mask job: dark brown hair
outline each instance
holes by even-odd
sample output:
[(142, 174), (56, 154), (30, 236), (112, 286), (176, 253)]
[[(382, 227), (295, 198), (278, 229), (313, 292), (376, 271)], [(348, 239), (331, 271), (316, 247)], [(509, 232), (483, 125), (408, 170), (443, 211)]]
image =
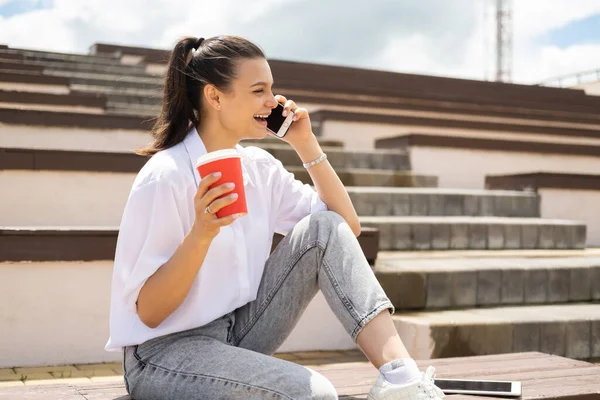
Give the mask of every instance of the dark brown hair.
[(194, 37), (184, 37), (177, 42), (171, 53), (164, 83), (164, 89), (161, 112), (152, 129), (153, 141), (144, 148), (136, 149), (135, 153), (145, 156), (151, 156), (161, 150), (169, 148), (183, 141), (190, 127), (190, 123), (198, 126), (201, 116), (201, 95), (205, 86), (211, 84), (224, 93), (231, 93), (231, 84), (237, 75), (237, 61), (243, 59), (266, 58), (265, 54), (258, 46), (247, 40), (238, 36), (222, 35), (203, 40), (193, 55), (189, 64), (185, 63), (189, 54), (197, 45), (198, 39)]

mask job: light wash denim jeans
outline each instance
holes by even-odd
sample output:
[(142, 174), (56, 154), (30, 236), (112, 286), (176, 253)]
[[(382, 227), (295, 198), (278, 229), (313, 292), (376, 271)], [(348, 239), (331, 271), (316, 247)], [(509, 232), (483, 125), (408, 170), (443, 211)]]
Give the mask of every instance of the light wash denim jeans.
[(325, 211), (312, 214), (304, 218), (282, 240), (267, 260), (258, 292), (257, 299), (204, 326), (152, 339), (139, 345), (127, 347), (124, 352), (125, 383), (128, 392), (135, 400), (258, 399), (338, 399), (337, 393), (330, 381), (314, 370), (272, 356), (292, 331), (311, 300), (321, 290), (330, 308), (355, 342), (360, 330), (375, 316), (387, 308), (391, 315), (396, 311), (376, 278), (349, 226), (338, 213)]

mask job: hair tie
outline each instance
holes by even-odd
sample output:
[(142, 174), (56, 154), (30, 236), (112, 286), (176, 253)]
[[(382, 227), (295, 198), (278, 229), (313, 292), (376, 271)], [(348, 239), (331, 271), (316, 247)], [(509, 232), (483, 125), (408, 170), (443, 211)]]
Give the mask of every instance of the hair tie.
[(194, 44), (194, 45), (191, 51), (190, 50), (186, 58), (186, 66), (189, 65), (192, 59), (194, 54), (200, 46), (204, 40), (204, 38), (198, 38)]
[(196, 50), (200, 47), (202, 43), (205, 39), (201, 37), (200, 38), (199, 37), (195, 43), (194, 48)]

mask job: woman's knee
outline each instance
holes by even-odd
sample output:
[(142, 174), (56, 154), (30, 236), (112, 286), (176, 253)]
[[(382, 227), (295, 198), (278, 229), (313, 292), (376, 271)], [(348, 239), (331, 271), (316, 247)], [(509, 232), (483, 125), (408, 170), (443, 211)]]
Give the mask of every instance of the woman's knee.
[(325, 211), (321, 211), (314, 213), (310, 215), (312, 225), (315, 224), (320, 226), (324, 226), (328, 228), (333, 228), (338, 226), (341, 224), (346, 222), (342, 216), (334, 211), (329, 210)]
[(338, 395), (336, 390), (331, 381), (321, 374), (309, 368), (305, 368), (310, 371), (311, 377), (310, 375), (311, 399), (320, 400), (331, 400), (338, 399)]

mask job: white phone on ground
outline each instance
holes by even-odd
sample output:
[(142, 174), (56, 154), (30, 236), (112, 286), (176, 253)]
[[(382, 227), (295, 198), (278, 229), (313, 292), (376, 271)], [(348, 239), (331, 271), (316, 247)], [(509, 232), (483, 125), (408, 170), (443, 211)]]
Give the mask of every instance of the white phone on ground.
[(287, 116), (285, 118), (282, 114), (284, 107), (281, 103), (278, 103), (277, 107), (272, 110), (270, 115), (266, 118), (267, 124), (267, 128), (271, 133), (280, 138), (283, 138), (286, 134), (293, 122), (294, 112), (290, 110)]
[(434, 381), (436, 386), (440, 388), (445, 394), (462, 394), (481, 395), (496, 396), (517, 397), (521, 397), (521, 382), (509, 381), (485, 380), (448, 379), (435, 378)]

